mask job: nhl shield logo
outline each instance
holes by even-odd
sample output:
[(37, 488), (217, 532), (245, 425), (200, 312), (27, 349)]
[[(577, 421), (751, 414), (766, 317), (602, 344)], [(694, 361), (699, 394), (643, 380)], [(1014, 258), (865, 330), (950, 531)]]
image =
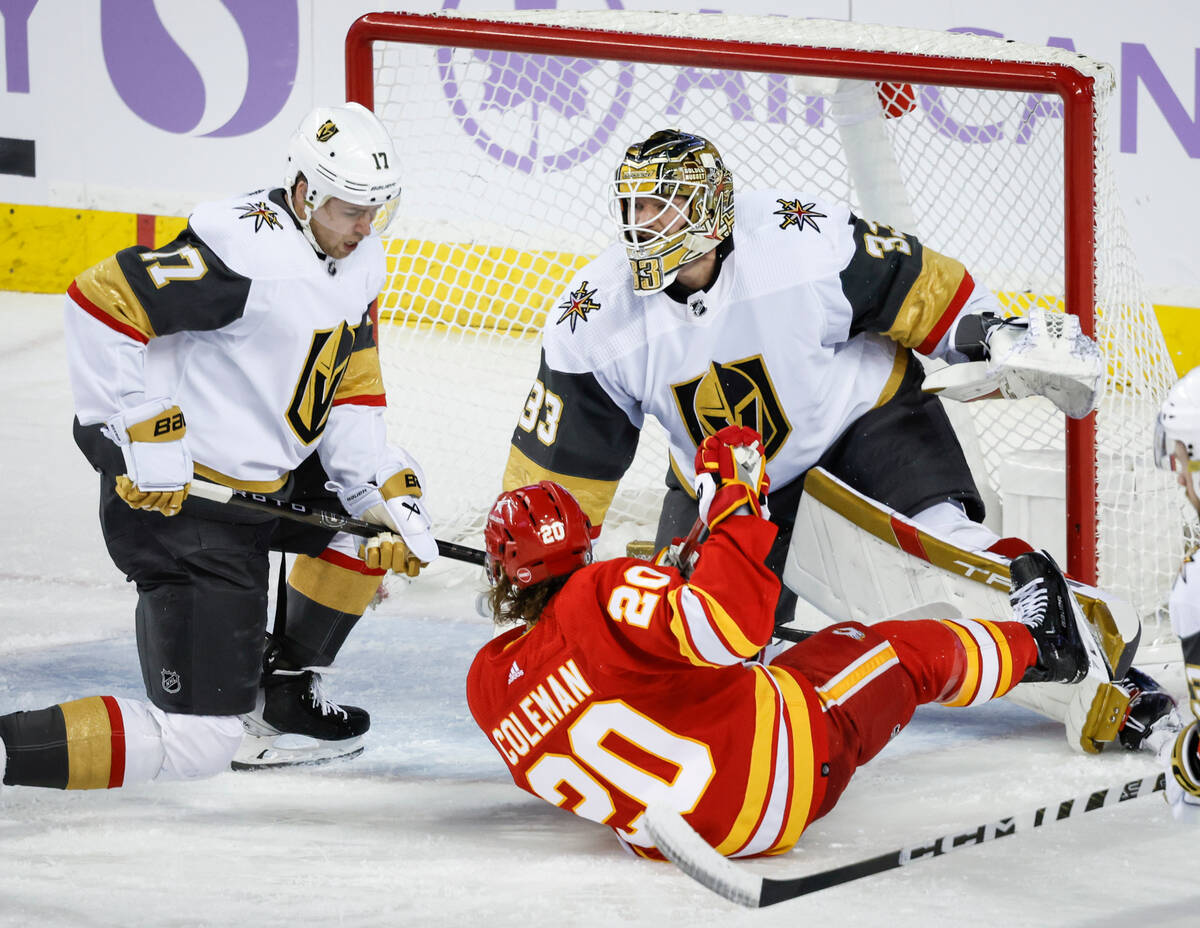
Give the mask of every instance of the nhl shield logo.
[(175, 694), (179, 692), (181, 688), (181, 679), (179, 673), (173, 670), (161, 669), (161, 683), (163, 691), (169, 694)]

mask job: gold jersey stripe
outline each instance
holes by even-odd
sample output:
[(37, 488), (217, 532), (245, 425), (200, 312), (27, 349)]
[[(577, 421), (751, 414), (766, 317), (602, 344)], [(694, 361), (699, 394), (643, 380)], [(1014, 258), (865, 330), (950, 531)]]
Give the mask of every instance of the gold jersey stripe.
[(729, 832), (715, 847), (718, 852), (725, 856), (735, 853), (746, 845), (753, 835), (763, 815), (773, 778), (777, 779), (775, 770), (776, 744), (779, 735), (777, 728), (780, 718), (779, 694), (766, 675), (766, 669), (755, 665), (752, 669), (755, 680), (755, 721), (748, 776), (742, 805)]
[(352, 353), (336, 393), (336, 398), (384, 395), (385, 391), (378, 352), (374, 350), (360, 350)]
[(193, 462), (193, 470), (196, 475), (210, 481), (229, 488), (241, 490), (247, 492), (265, 494), (277, 491), (287, 482), (288, 475), (286, 474), (276, 480), (268, 481), (244, 481), (227, 475), (198, 463)]
[(945, 698), (937, 701), (941, 704), (950, 707), (962, 707), (970, 703), (975, 696), (980, 683), (980, 663), (979, 646), (967, 629), (952, 621), (942, 620), (940, 623), (952, 630), (962, 643), (966, 659), (966, 664), (959, 687)]
[(617, 486), (617, 481), (599, 480), (565, 475), (554, 472), (537, 464), (513, 445), (510, 451), (503, 478), (503, 489), (507, 491), (549, 480), (560, 484), (574, 496), (594, 526), (601, 525), (614, 496)]
[(879, 408), (894, 398), (908, 368), (910, 353), (899, 346), (895, 346), (893, 366), (885, 384), (873, 408)]
[(681, 654), (692, 664), (699, 667), (715, 667), (719, 665), (706, 660), (697, 653), (687, 632), (687, 626), (684, 620), (683, 608), (680, 600), (682, 593), (683, 587), (677, 587), (667, 593), (670, 617), (669, 622), (669, 627), (677, 642)]
[(98, 309), (105, 313), (118, 324), (129, 327), (148, 339), (156, 337), (156, 333), (144, 308), (127, 281), (114, 255), (104, 260), (85, 271), (75, 279), (75, 283), (81, 293)]
[(890, 328), (885, 334), (906, 347), (914, 348), (922, 344), (938, 326), (951, 303), (966, 273), (966, 269), (959, 261), (942, 255), (927, 248), (922, 248), (922, 269), (905, 297)]
[(112, 767), (112, 729), (108, 711), (101, 697), (89, 697), (60, 704), (65, 724), (69, 772), (66, 789), (103, 789), (109, 786)]
[(691, 590), (703, 604), (710, 618), (729, 650), (741, 657), (748, 658), (757, 654), (761, 647), (748, 639), (738, 624), (712, 595), (700, 588), (692, 586)]
[(778, 842), (766, 853), (773, 854), (785, 852), (797, 842), (807, 823), (812, 808), (814, 784), (814, 757), (808, 703), (796, 679), (782, 668), (768, 667), (769, 671), (783, 694), (784, 718), (788, 731), (792, 749), (791, 768), (791, 793), (787, 815)]
[(297, 555), (294, 565), (288, 576), (288, 584), (306, 597), (329, 609), (361, 616), (379, 588), (380, 578), (379, 574), (365, 574), (339, 566), (329, 561), (304, 555)]

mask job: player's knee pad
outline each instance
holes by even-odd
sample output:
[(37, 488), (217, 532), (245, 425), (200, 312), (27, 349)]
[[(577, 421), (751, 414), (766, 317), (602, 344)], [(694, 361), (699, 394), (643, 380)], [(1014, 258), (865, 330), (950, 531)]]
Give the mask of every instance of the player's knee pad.
[(185, 780), (209, 777), (227, 769), (243, 738), (243, 727), (239, 716), (205, 716), (168, 713), (148, 703), (118, 698), (125, 727), (126, 753), (125, 784), (151, 780)]

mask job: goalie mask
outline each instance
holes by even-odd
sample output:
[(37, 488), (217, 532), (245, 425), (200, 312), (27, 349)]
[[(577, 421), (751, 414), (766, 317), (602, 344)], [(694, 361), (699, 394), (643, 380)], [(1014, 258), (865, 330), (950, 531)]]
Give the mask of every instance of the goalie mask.
[(732, 233), (734, 216), (733, 179), (713, 144), (702, 137), (667, 128), (629, 147), (611, 185), (610, 210), (619, 227), (620, 239), (626, 248), (633, 275), (634, 292), (646, 295), (662, 291), (675, 279), (680, 267), (712, 251)]
[[(401, 191), (399, 169), (391, 137), (376, 115), (357, 102), (333, 107), (318, 107), (305, 116), (289, 144), (285, 189), (290, 194), (301, 173), (308, 184), (305, 198), (306, 216), (300, 222), (305, 235), (317, 251), (322, 251), (313, 235), (310, 225), (314, 212), (322, 208), (331, 197), (359, 207), (376, 208), (371, 223), (376, 233), (382, 233), (391, 222)], [(337, 231), (346, 231), (322, 218)]]
[(501, 580), (501, 569), (515, 587), (524, 589), (548, 579), (569, 574), (592, 561), (591, 523), (573, 496), (561, 486), (549, 480), (500, 494), (488, 515), (485, 526), (486, 569), (489, 581), (494, 585)]
[(1155, 466), (1165, 470), (1177, 470), (1179, 465), (1174, 455), (1177, 442), (1181, 442), (1186, 449), (1188, 460), (1187, 469), (1192, 472), (1200, 472), (1200, 382), (1200, 366), (1186, 373), (1170, 390), (1160, 409), (1156, 422), (1154, 444)]

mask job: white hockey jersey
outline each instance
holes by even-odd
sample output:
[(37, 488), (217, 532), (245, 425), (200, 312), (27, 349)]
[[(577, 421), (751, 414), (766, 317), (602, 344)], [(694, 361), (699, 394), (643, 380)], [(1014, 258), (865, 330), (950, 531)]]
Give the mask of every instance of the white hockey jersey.
[(331, 478), (348, 487), (370, 482), (395, 453), (386, 445), (383, 411), (386, 404), (372, 318), (385, 271), (380, 239), (370, 235), (344, 260), (320, 259), (285, 206), (284, 191), (263, 189), (224, 201), (198, 205), (181, 235), (160, 249), (128, 248), (79, 275), (69, 288), (64, 312), (68, 358), (77, 417), (82, 425), (101, 423), (120, 411), (156, 397), (170, 398), (186, 415), (188, 444), (197, 474), (237, 488), (266, 493), (281, 487), (292, 470), (315, 451)]
[(975, 284), (961, 264), (925, 248), (913, 237), (855, 217), (847, 210), (781, 190), (738, 194), (733, 248), (724, 257), (715, 283), (680, 303), (666, 291), (648, 296), (635, 295), (625, 248), (615, 244), (577, 273), (544, 327), (541, 368), (516, 431), (504, 482), (506, 489), (543, 479), (557, 480), (575, 493), (595, 524), (601, 522), (618, 480), (631, 463), (645, 415), (654, 415), (669, 432), (672, 465), (684, 487), (692, 486), (694, 451), (702, 439), (730, 422), (751, 426), (763, 436), (772, 486), (781, 487), (805, 473), (853, 420), (893, 396), (912, 358), (910, 348), (934, 357), (944, 357), (950, 327), (961, 314), (986, 310), (1002, 314), (994, 294)]
[(1200, 550), (1193, 550), (1185, 559), (1169, 596), (1168, 607), (1172, 629), (1181, 641), (1192, 713), (1200, 720)]

